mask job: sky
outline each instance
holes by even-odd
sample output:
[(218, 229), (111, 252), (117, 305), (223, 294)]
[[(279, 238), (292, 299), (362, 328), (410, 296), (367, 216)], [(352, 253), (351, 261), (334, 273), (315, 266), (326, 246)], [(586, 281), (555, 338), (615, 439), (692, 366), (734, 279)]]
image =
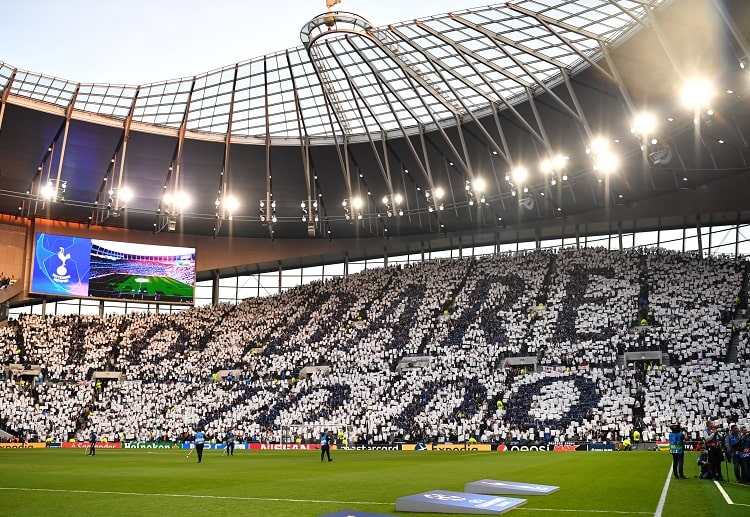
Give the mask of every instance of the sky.
[[(144, 0), (118, 1), (110, 0), (29, 0), (9, 2), (4, 6), (0, 33), (0, 61), (19, 69), (83, 83), (141, 84), (191, 76), (300, 45), (299, 32), (305, 23), (327, 10), (325, 0)], [(377, 27), (385, 25), (500, 2), (496, 0), (343, 0), (333, 9), (356, 13)]]

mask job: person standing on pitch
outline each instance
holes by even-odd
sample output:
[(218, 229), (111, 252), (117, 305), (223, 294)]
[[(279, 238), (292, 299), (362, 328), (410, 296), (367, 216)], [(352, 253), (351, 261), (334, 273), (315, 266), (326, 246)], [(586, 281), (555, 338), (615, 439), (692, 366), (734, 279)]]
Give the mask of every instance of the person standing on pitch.
[(227, 456), (233, 456), (235, 446), (235, 442), (234, 435), (230, 429), (225, 436), (226, 452)]
[(203, 451), (205, 440), (205, 435), (203, 431), (199, 428), (195, 433), (194, 439), (194, 443), (197, 455), (197, 462), (201, 463), (202, 459)]
[(712, 421), (708, 421), (706, 429), (703, 432), (703, 438), (704, 444), (708, 451), (708, 456), (713, 479), (721, 481), (724, 479), (721, 472), (721, 464), (723, 460), (723, 452), (720, 445), (720, 436), (715, 423)]
[(669, 451), (672, 457), (672, 468), (675, 479), (687, 479), (684, 473), (684, 449), (685, 435), (680, 425), (676, 424), (670, 425), (671, 432), (669, 435)]
[(90, 456), (94, 456), (95, 454), (96, 442), (98, 437), (96, 433), (93, 429), (91, 432), (90, 439), (90, 446), (88, 455)]
[(737, 425), (738, 424), (731, 424), (730, 432), (725, 439), (725, 446), (727, 461), (731, 462), (733, 465), (735, 476), (735, 480), (738, 482), (742, 482), (743, 478), (742, 473), (742, 464), (739, 455), (742, 440), (742, 436)]
[(331, 436), (329, 435), (326, 429), (321, 435), (320, 439), (321, 451), (321, 462), (324, 461), (324, 457), (327, 456), (329, 462), (333, 461), (332, 460), (330, 454), (330, 448)]
[(738, 459), (740, 461), (741, 471), (741, 479), (743, 483), (750, 484), (750, 435), (747, 426), (743, 425), (740, 430), (742, 438), (739, 448)]

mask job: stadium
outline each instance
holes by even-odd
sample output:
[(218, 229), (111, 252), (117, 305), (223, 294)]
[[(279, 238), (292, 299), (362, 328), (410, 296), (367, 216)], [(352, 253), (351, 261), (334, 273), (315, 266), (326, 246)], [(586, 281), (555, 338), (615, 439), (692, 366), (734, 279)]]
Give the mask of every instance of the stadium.
[[(299, 30), (301, 45), (190, 77), (135, 86), (76, 82), (0, 64), (0, 374), (0, 514), (94, 514), (401, 515), (531, 513), (558, 515), (746, 515), (750, 504), (747, 470), (750, 436), (731, 429), (750, 426), (750, 327), (748, 323), (748, 179), (750, 4), (739, 0), (528, 0), (484, 6), (458, 5), (451, 12), (375, 27), (344, 0), (320, 7)], [(724, 448), (711, 479), (699, 479), (699, 448)], [(671, 469), (676, 426), (684, 433), (685, 481)], [(471, 492), (482, 481), (528, 492)], [(330, 433), (332, 462), (322, 461), (322, 433)], [(548, 495), (528, 494), (529, 487), (551, 487)], [(197, 432), (207, 435), (203, 451), (196, 449)], [(708, 422), (716, 424), (718, 437), (707, 439)], [(227, 454), (230, 431), (237, 454)]]

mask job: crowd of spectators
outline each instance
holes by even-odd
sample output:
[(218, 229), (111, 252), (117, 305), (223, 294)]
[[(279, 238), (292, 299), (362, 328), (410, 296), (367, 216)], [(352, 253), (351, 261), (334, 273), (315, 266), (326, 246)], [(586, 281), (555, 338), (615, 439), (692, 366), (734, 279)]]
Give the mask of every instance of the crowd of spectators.
[(598, 248), (580, 249), (565, 249), (553, 255), (554, 265), (553, 277), (545, 310), (537, 314), (531, 333), (533, 346), (545, 364), (571, 364), (590, 363), (614, 365), (618, 355), (635, 347), (638, 337), (630, 331), (637, 318), (636, 302), (640, 288), (638, 280), (639, 266), (639, 250), (612, 252)]
[(746, 323), (750, 320), (746, 320), (737, 330), (738, 339), (737, 340), (737, 362), (744, 363), (750, 361), (750, 326)]
[(650, 290), (649, 297), (649, 307), (657, 324), (649, 333), (658, 341), (666, 344), (670, 356), (680, 362), (704, 358), (724, 359), (732, 332), (731, 326), (717, 323), (716, 315), (733, 302), (742, 288), (742, 263), (720, 257), (702, 257), (694, 253), (683, 253), (662, 251), (658, 253), (648, 253), (647, 259)]
[[(347, 428), (353, 440), (368, 442), (481, 440), (498, 442), (546, 439), (557, 441), (615, 439), (638, 427), (645, 439), (663, 439), (671, 422), (678, 421), (697, 434), (707, 418), (748, 420), (748, 330), (734, 328), (717, 318), (718, 308), (731, 305), (742, 288), (742, 264), (728, 259), (699, 257), (671, 252), (615, 251), (586, 248), (434, 261), (369, 270), (356, 275), (307, 284), (273, 296), (167, 314), (140, 313), (127, 316), (25, 316), (0, 329), (0, 359), (6, 370), (0, 385), (0, 428), (56, 440), (87, 437), (92, 429), (111, 440), (181, 439), (199, 425), (210, 435), (221, 436), (230, 428), (238, 438), (280, 442), (293, 426), (304, 440), (316, 440), (312, 427), (333, 424)], [(647, 368), (621, 362), (623, 352), (663, 349), (665, 364)], [(35, 378), (19, 375), (9, 367), (38, 365), (41, 373)], [(732, 337), (738, 341), (736, 362), (725, 363)], [(117, 372), (123, 380), (95, 380), (95, 372)], [(508, 358), (527, 358), (530, 368), (511, 367)]]
[(6, 276), (4, 272), (0, 273), (0, 289), (6, 288), (6, 287), (10, 286), (14, 279), (11, 278)]

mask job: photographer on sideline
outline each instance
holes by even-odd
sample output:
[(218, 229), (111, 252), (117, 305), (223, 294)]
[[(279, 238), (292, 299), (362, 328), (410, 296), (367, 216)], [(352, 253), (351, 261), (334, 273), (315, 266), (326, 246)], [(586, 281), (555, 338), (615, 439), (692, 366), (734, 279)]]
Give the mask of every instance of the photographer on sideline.
[(684, 473), (684, 452), (685, 434), (683, 429), (679, 424), (673, 423), (670, 427), (671, 431), (669, 435), (669, 451), (672, 457), (672, 468), (675, 479), (687, 479)]
[(742, 483), (746, 484), (750, 484), (750, 433), (748, 430), (747, 426), (743, 425), (740, 431), (742, 437), (740, 444), (738, 455), (738, 461), (740, 462), (742, 475), (741, 478)]
[(722, 481), (723, 477), (721, 471), (721, 465), (723, 454), (721, 447), (721, 438), (714, 422), (709, 420), (706, 428), (703, 432), (703, 438), (704, 444), (707, 450), (710, 471), (713, 479)]
[(699, 445), (699, 450), (700, 454), (696, 464), (700, 467), (700, 472), (698, 476), (701, 479), (711, 479), (712, 475), (710, 469), (710, 465), (708, 459), (708, 455), (707, 450)]
[(740, 448), (742, 444), (742, 437), (736, 424), (732, 424), (730, 432), (726, 437), (724, 442), (726, 452), (727, 460), (733, 464), (735, 477), (736, 481), (741, 482), (742, 480), (741, 461), (739, 456)]

